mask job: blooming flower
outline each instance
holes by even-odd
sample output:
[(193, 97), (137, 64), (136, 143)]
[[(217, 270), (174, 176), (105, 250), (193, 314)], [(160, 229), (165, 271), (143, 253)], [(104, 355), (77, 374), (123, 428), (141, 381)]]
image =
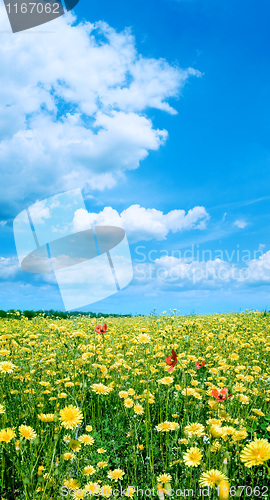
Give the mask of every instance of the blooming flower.
[(11, 428), (6, 428), (8, 429), (4, 429), (0, 430), (0, 442), (3, 442), (8, 443), (16, 436), (14, 430)]
[(218, 485), (218, 496), (219, 500), (227, 500), (229, 499), (230, 487), (229, 482), (226, 480), (221, 480), (221, 481)]
[(111, 387), (109, 387), (101, 383), (97, 383), (99, 384), (93, 384), (91, 385), (91, 389), (97, 394), (107, 395), (114, 389)]
[(163, 483), (163, 484), (171, 481), (172, 480), (172, 476), (169, 474), (160, 474), (162, 475), (158, 476), (157, 481), (159, 483)]
[(79, 442), (83, 443), (85, 445), (92, 445), (94, 442), (94, 438), (92, 436), (85, 434), (82, 435), (78, 438)]
[(54, 414), (39, 414), (37, 418), (44, 422), (46, 423), (55, 421), (54, 420)]
[(247, 445), (243, 450), (240, 456), (240, 460), (249, 468), (253, 466), (260, 465), (264, 462), (270, 459), (270, 443), (265, 439), (256, 439)]
[(107, 475), (109, 479), (116, 481), (121, 480), (122, 480), (125, 473), (125, 472), (120, 469), (116, 469), (112, 471), (109, 471)]
[(100, 324), (99, 324), (95, 326), (95, 332), (99, 334), (103, 334), (103, 333), (107, 332), (107, 325), (105, 322), (102, 327)]
[(202, 424), (198, 423), (194, 423), (189, 425), (184, 428), (184, 432), (189, 436), (187, 437), (191, 437), (194, 435), (198, 437), (201, 437), (205, 435), (204, 427)]
[(0, 372), (5, 373), (12, 373), (15, 367), (16, 366), (12, 363), (8, 361), (2, 361), (4, 362), (0, 362)]
[(215, 469), (203, 473), (200, 477), (200, 478), (199, 482), (200, 486), (213, 488), (223, 480), (227, 480), (227, 479), (226, 475), (219, 471)]
[(200, 449), (196, 447), (192, 447), (188, 449), (187, 450), (183, 455), (183, 459), (185, 464), (189, 467), (198, 467), (199, 463), (200, 464), (202, 457), (202, 453)]
[(76, 407), (72, 405), (70, 405), (60, 410), (60, 417), (61, 425), (65, 427), (67, 429), (75, 429), (82, 422), (83, 418), (83, 416), (80, 410)]
[(172, 355), (167, 356), (165, 360), (165, 363), (170, 366), (167, 369), (168, 372), (174, 371), (173, 370), (177, 362), (177, 357), (176, 353), (172, 348)]
[(198, 369), (199, 369), (205, 365), (205, 360), (202, 360), (200, 363), (197, 359), (197, 361), (195, 361), (195, 368)]
[(22, 424), (19, 428), (19, 432), (21, 436), (25, 438), (25, 439), (30, 441), (36, 438), (37, 436), (37, 435), (33, 428), (29, 426), (23, 425)]
[(221, 401), (225, 400), (228, 397), (232, 396), (232, 394), (228, 394), (228, 388), (225, 388), (224, 386), (224, 388), (220, 390), (214, 389), (211, 392), (212, 395), (216, 400)]
[(150, 339), (151, 340), (149, 335), (145, 333), (140, 333), (142, 334), (139, 334), (137, 339), (140, 344), (145, 344), (150, 343)]
[(90, 466), (85, 466), (83, 469), (83, 474), (86, 475), (93, 475), (96, 471), (96, 470), (93, 466), (89, 465)]
[(140, 404), (135, 404), (133, 410), (134, 408), (134, 412), (139, 415), (142, 415), (144, 412), (143, 406)]

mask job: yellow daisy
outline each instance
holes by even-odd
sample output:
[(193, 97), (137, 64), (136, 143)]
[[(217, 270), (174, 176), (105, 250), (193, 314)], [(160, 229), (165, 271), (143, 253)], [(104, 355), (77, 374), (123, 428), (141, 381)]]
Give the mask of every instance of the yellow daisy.
[(256, 439), (247, 445), (243, 450), (240, 456), (240, 460), (245, 464), (245, 466), (249, 468), (256, 465), (261, 465), (266, 461), (270, 459), (270, 443), (265, 439)]
[(186, 466), (187, 465), (189, 467), (196, 467), (201, 463), (202, 455), (203, 455), (200, 449), (196, 447), (192, 447), (188, 449), (187, 450), (183, 455), (183, 459)]
[(200, 477), (200, 478), (199, 482), (200, 486), (213, 488), (214, 487), (222, 480), (227, 480), (227, 479), (226, 475), (219, 471), (215, 469), (203, 473)]
[(80, 425), (83, 419), (83, 416), (80, 410), (76, 407), (72, 405), (70, 405), (60, 410), (60, 417), (61, 425), (65, 427), (67, 429), (73, 429)]
[(122, 480), (125, 473), (125, 472), (120, 469), (114, 469), (113, 471), (109, 471), (107, 475), (108, 478), (114, 481)]
[(31, 441), (32, 440), (36, 438), (37, 436), (36, 432), (34, 430), (31, 426), (21, 425), (19, 428), (19, 432), (21, 436), (27, 440)]
[(9, 443), (16, 435), (13, 429), (11, 428), (8, 428), (0, 430), (0, 442), (2, 442)]
[(92, 445), (94, 442), (94, 438), (92, 436), (85, 434), (81, 435), (78, 439), (79, 441), (85, 445)]
[(8, 361), (2, 361), (4, 362), (0, 362), (0, 372), (5, 373), (12, 373), (14, 370), (16, 366), (12, 363)]

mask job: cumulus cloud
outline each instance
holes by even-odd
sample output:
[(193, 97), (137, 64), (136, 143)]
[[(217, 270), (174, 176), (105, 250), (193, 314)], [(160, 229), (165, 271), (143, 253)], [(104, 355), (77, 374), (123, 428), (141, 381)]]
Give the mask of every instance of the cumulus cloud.
[(131, 241), (149, 240), (153, 239), (160, 240), (165, 240), (169, 232), (175, 233), (180, 231), (194, 229), (205, 229), (209, 215), (204, 207), (197, 206), (189, 210), (187, 213), (183, 210), (173, 210), (165, 214), (161, 211), (150, 208), (145, 208), (135, 204), (120, 213), (111, 207), (106, 207), (99, 213), (89, 213), (84, 209), (80, 209), (75, 212), (73, 223), (74, 231), (80, 231), (88, 228), (89, 224), (114, 225), (122, 227), (126, 232)]
[(84, 187), (86, 192), (96, 189), (101, 190), (113, 187), (126, 171), (136, 169), (149, 152), (157, 150), (167, 138), (167, 131), (156, 129), (146, 114), (149, 108), (159, 109), (172, 114), (177, 113), (167, 100), (177, 95), (189, 77), (201, 74), (192, 68), (184, 69), (170, 65), (163, 59), (145, 58), (137, 52), (134, 38), (129, 30), (118, 33), (104, 22), (92, 24), (87, 22), (78, 24), (74, 15), (70, 14), (51, 21), (51, 33), (18, 33), (11, 36), (2, 32), (8, 29), (7, 15), (2, 11), (0, 18), (0, 27), (2, 34), (0, 53), (0, 64), (1, 68), (0, 129), (1, 201), (36, 199), (64, 190)]
[(245, 220), (239, 219), (238, 219), (234, 221), (234, 226), (235, 226), (241, 229), (244, 229), (248, 224)]

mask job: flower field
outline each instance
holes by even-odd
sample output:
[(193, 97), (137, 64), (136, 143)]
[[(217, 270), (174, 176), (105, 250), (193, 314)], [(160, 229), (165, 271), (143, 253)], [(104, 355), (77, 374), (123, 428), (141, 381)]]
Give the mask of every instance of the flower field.
[(270, 419), (269, 412), (270, 390), (270, 315), (256, 312), (245, 312), (237, 314), (180, 317), (176, 314), (144, 317), (110, 317), (105, 320), (79, 316), (61, 320), (38, 316), (30, 320), (18, 313), (17, 318), (2, 318), (0, 322), (0, 496), (3, 500), (34, 500), (73, 498), (103, 498), (119, 496), (134, 498), (171, 498), (184, 497), (221, 499), (236, 498), (270, 498)]

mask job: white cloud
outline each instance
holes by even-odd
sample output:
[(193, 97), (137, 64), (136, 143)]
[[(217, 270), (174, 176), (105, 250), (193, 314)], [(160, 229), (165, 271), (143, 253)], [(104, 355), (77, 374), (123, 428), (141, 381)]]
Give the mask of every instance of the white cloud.
[[(199, 72), (191, 68), (185, 70), (168, 64), (165, 60), (144, 58), (136, 50), (134, 38), (128, 30), (119, 33), (103, 22), (92, 24), (86, 22), (76, 25), (76, 18), (71, 13), (50, 23), (51, 33), (46, 33), (47, 27), (38, 29), (45, 34), (31, 32), (14, 34), (2, 33), (0, 52), (0, 64), (1, 68), (0, 129), (1, 201), (23, 200), (27, 197), (33, 200), (69, 189), (86, 187), (86, 190), (112, 188), (127, 170), (138, 168), (139, 164), (150, 152), (158, 149), (167, 138), (167, 131), (157, 129), (146, 115), (148, 108), (154, 108), (174, 114), (174, 110), (168, 102), (169, 98), (177, 96), (188, 78), (193, 75), (200, 76)], [(0, 12), (0, 28), (2, 32), (8, 29), (7, 15)]]
[(234, 221), (234, 226), (235, 226), (241, 229), (244, 229), (248, 224), (245, 220), (239, 219), (238, 219)]
[(20, 269), (18, 259), (13, 257), (8, 258), (0, 257), (0, 279), (4, 280), (12, 278), (17, 274)]
[(197, 206), (187, 212), (183, 210), (173, 210), (165, 214), (161, 211), (155, 209), (145, 208), (136, 204), (119, 213), (111, 207), (106, 207), (99, 213), (90, 213), (83, 209), (80, 209), (75, 212), (73, 223), (75, 231), (80, 231), (89, 227), (89, 224), (112, 225), (123, 227), (127, 233), (128, 237), (133, 241), (149, 240), (153, 239), (160, 240), (164, 240), (170, 231), (175, 233), (180, 231), (194, 229), (204, 229), (209, 216), (205, 208)]

